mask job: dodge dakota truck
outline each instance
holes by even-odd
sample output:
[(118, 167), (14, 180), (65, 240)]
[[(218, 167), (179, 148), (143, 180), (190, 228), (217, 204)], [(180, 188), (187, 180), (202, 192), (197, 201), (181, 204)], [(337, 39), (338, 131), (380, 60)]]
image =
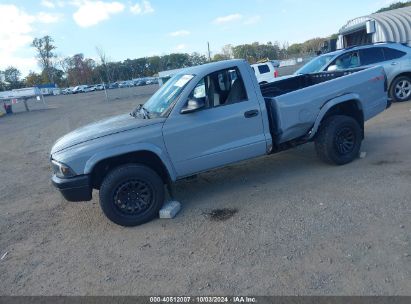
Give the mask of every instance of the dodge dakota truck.
[(57, 140), (52, 148), (50, 157), (53, 169), (52, 182), (68, 201), (91, 201), (93, 188), (99, 190), (100, 205), (105, 215), (114, 223), (125, 226), (135, 226), (146, 222), (156, 217), (164, 202), (167, 190), (172, 196), (172, 186), (175, 181), (230, 164), (252, 158), (281, 151), (309, 142), (314, 141), (317, 155), (328, 164), (344, 165), (357, 158), (364, 135), (364, 122), (380, 113), (390, 106), (387, 96), (387, 81), (383, 68), (375, 67), (359, 71), (341, 72), (323, 72), (314, 74), (298, 75), (260, 86), (250, 65), (244, 60), (229, 60), (189, 68), (174, 76), (151, 97), (144, 105), (140, 105), (130, 113), (110, 118), (78, 129)]

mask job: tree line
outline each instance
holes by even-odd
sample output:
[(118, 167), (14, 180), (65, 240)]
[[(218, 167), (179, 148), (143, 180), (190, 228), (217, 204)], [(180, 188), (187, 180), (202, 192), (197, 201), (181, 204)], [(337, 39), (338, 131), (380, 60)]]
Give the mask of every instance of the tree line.
[[(84, 84), (106, 83), (156, 75), (161, 71), (188, 67), (203, 64), (209, 61), (206, 56), (198, 53), (174, 53), (167, 55), (146, 57), (121, 61), (111, 61), (102, 48), (96, 48), (98, 60), (87, 58), (81, 53), (62, 58), (57, 56), (55, 51), (57, 48), (52, 37), (45, 36), (41, 38), (35, 38), (31, 45), (36, 51), (36, 58), (41, 69), (40, 74), (32, 71), (23, 79), (21, 73), (17, 68), (11, 66), (0, 72), (0, 90), (4, 90), (50, 83), (55, 83), (60, 87), (66, 87)], [(313, 54), (320, 48), (325, 38), (315, 38), (299, 44), (288, 45), (288, 43), (270, 42), (263, 44), (257, 42), (235, 46), (229, 45), (224, 46), (220, 52), (210, 57), (211, 61), (216, 61), (237, 58), (247, 59), (251, 64), (263, 59), (285, 59), (306, 54)]]
[(407, 7), (411, 6), (411, 1), (407, 1), (405, 2), (397, 2), (393, 3), (386, 7), (380, 9), (375, 13), (379, 13), (395, 9)]

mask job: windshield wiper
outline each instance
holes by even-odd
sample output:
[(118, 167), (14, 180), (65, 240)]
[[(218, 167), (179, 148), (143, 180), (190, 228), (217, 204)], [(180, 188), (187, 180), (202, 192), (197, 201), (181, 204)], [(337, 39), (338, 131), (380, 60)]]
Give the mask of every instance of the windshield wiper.
[(130, 115), (131, 116), (135, 118), (137, 117), (137, 114), (139, 110), (139, 107), (138, 107), (133, 110), (133, 111), (129, 113)]
[(138, 114), (142, 114), (143, 118), (146, 119), (150, 119), (149, 112), (141, 103), (134, 111), (129, 114), (137, 119)]
[(150, 119), (150, 113), (142, 104), (141, 107), (140, 111), (143, 113), (144, 119)]

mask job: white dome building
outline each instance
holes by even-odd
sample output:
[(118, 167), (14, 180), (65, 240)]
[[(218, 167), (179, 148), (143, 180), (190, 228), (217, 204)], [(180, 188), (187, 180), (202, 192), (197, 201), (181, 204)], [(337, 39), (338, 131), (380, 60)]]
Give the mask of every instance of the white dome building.
[(411, 44), (411, 6), (379, 13), (377, 13), (357, 18), (351, 20), (340, 29), (337, 44), (337, 49), (358, 45), (381, 42), (395, 42)]

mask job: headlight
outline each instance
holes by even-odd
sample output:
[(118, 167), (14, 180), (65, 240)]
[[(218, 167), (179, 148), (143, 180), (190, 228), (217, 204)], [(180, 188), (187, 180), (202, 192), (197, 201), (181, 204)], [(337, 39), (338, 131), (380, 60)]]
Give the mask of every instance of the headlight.
[(64, 178), (71, 177), (75, 175), (74, 171), (71, 168), (64, 164), (58, 162), (54, 160), (51, 160), (52, 164), (53, 170), (57, 177)]

